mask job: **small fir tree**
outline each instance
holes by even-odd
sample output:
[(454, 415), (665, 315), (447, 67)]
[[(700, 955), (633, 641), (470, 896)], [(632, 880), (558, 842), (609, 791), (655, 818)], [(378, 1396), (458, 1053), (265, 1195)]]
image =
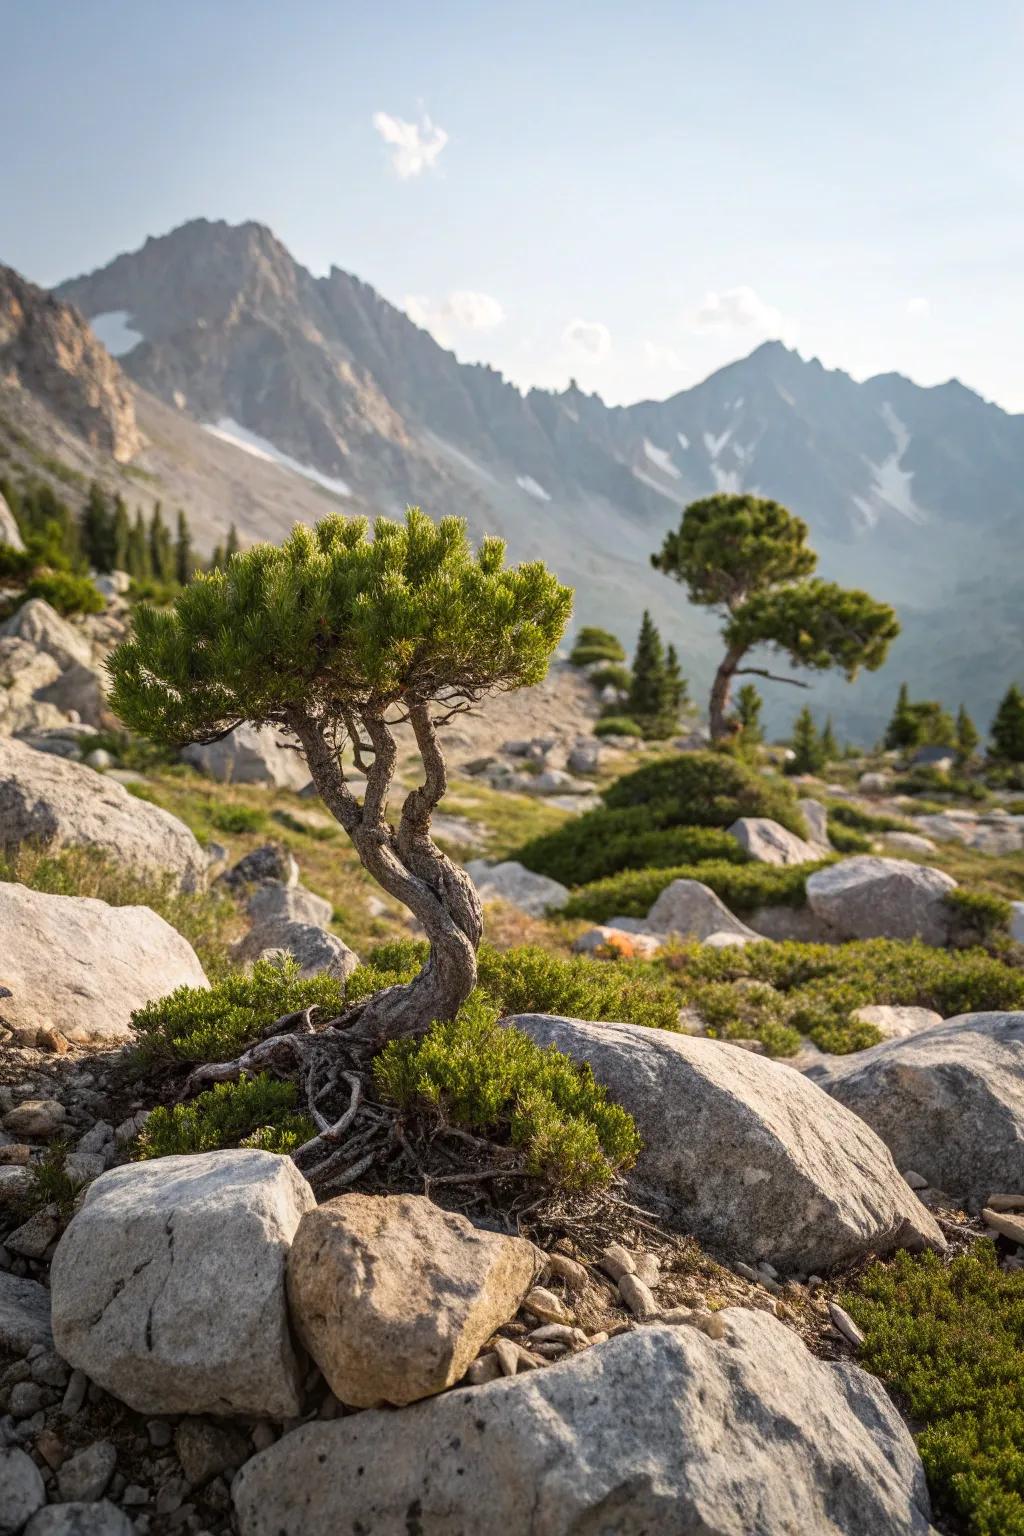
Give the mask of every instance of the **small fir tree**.
[(828, 716), (823, 730), (821, 734), (821, 748), (826, 764), (838, 760), (840, 754), (837, 740), (835, 736), (832, 717)]
[(114, 507), (113, 538), (113, 569), (126, 572), (129, 568), (131, 529), (126, 506), (122, 497), (119, 493), (115, 498)]
[(81, 516), (81, 536), (83, 552), (91, 567), (100, 573), (108, 573), (115, 568), (115, 539), (114, 516), (107, 497), (97, 482), (93, 481), (90, 486), (87, 500)]
[(778, 503), (750, 495), (719, 494), (687, 506), (678, 530), (668, 534), (651, 564), (686, 586), (691, 600), (721, 612), (726, 653), (717, 670), (710, 697), (709, 724), (713, 740), (722, 741), (730, 732), (729, 704), (733, 678), (749, 674), (806, 687), (795, 679), (775, 675), (762, 668), (741, 665), (751, 649), (764, 645), (779, 651), (793, 666), (821, 670), (838, 667), (852, 680), (861, 666), (873, 671), (880, 667), (899, 628), (893, 609), (861, 591), (810, 578), (818, 559), (807, 543), (807, 525)]
[(676, 649), (673, 644), (669, 644), (665, 656), (666, 702), (667, 709), (672, 715), (674, 728), (681, 714), (689, 706), (689, 691), (687, 679), (683, 674)]
[(737, 699), (736, 717), (740, 726), (740, 744), (744, 750), (753, 749), (763, 742), (763, 731), (761, 720), (763, 702), (755, 685), (748, 683), (741, 686), (738, 692)]
[(184, 511), (179, 510), (177, 520), (177, 533), (174, 548), (175, 579), (182, 587), (190, 580), (194, 566), (189, 525)]
[(1024, 762), (1024, 696), (1017, 684), (1011, 684), (1001, 702), (991, 725), (992, 755), (1004, 761), (1016, 763)]
[(240, 545), (236, 526), (233, 522), (229, 528), (225, 548), (225, 563), (240, 552)]
[(659, 633), (646, 609), (643, 616), (634, 657), (631, 682), (627, 705), (627, 713), (637, 721), (646, 732), (648, 726), (660, 721), (665, 711), (666, 695), (666, 671), (664, 647)]
[(133, 581), (143, 582), (153, 576), (149, 536), (141, 509), (137, 509), (135, 518), (132, 525), (129, 540), (127, 570)]
[(149, 546), (151, 570), (153, 578), (160, 583), (168, 583), (174, 579), (174, 558), (170, 532), (163, 520), (161, 505), (158, 501), (154, 506), (149, 527)]
[(960, 766), (965, 766), (973, 759), (980, 740), (979, 733), (965, 707), (962, 703), (958, 712), (956, 723), (956, 736), (957, 760)]
[(795, 756), (787, 765), (787, 771), (792, 774), (818, 774), (825, 765), (825, 757), (820, 736), (814, 722), (810, 709), (805, 706), (800, 712), (795, 722), (791, 746)]
[(596, 626), (584, 626), (579, 632), (569, 657), (570, 663), (576, 666), (584, 666), (597, 662), (621, 663), (625, 661), (625, 651), (617, 637), (608, 631)]

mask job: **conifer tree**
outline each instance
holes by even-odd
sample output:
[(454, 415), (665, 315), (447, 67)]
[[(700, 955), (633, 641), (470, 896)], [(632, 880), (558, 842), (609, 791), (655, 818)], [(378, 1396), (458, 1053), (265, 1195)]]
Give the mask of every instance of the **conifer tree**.
[[(280, 548), (259, 544), (232, 559), (225, 570), (196, 576), (165, 610), (141, 603), (133, 614), (133, 635), (110, 656), (111, 706), (127, 726), (165, 745), (215, 741), (243, 722), (280, 727), (298, 741), (325, 806), (344, 828), (368, 874), (416, 916), (429, 942), (428, 958), (415, 978), (353, 1003), (332, 1033), (344, 1052), (355, 1038), (371, 1042), (423, 1032), (435, 1021), (453, 1019), (475, 985), (482, 924), (480, 900), (470, 878), (432, 841), (431, 818), (447, 788), (446, 765), (439, 727), (490, 693), (511, 690), (542, 679), (571, 613), (572, 594), (538, 561), (506, 569), (503, 541), (489, 537), (473, 552), (462, 521), (447, 517), (436, 525), (418, 509), (409, 509), (403, 525), (378, 518), (371, 542), (365, 519), (330, 516), (312, 528), (299, 524)], [(399, 812), (388, 815), (399, 749), (393, 727), (408, 722), (422, 761), (423, 782), (404, 796)], [(361, 790), (346, 777), (345, 750), (366, 782)]]
[(119, 493), (115, 498), (113, 528), (113, 569), (124, 572), (128, 571), (131, 529), (126, 506), (122, 497)]
[(667, 689), (665, 654), (660, 635), (649, 614), (645, 609), (635, 651), (627, 708), (629, 714), (647, 734), (659, 728), (665, 714)]
[(211, 555), (207, 568), (207, 572), (212, 572), (224, 568), (226, 561), (226, 557), (224, 545), (218, 544), (214, 549)]
[(763, 729), (761, 723), (761, 715), (763, 702), (755, 685), (748, 683), (741, 686), (738, 692), (736, 715), (741, 728), (740, 742), (744, 750), (755, 747), (763, 741)]
[(835, 736), (832, 717), (828, 716), (823, 730), (821, 734), (821, 748), (826, 764), (837, 760), (840, 754), (837, 740)]
[(992, 755), (1005, 761), (1017, 763), (1024, 762), (1024, 696), (1017, 684), (1011, 684), (1001, 702), (991, 725)]
[(884, 745), (887, 750), (903, 750), (917, 745), (919, 740), (919, 724), (911, 709), (908, 685), (904, 681), (900, 686), (896, 705), (885, 732)]
[(175, 578), (180, 585), (184, 586), (191, 578), (194, 566), (190, 532), (187, 518), (183, 510), (179, 510), (177, 520), (177, 534), (174, 547)]
[(240, 548), (236, 525), (232, 523), (229, 528), (228, 534), (225, 547), (225, 563), (238, 553)]
[(956, 723), (956, 736), (957, 758), (958, 763), (963, 766), (969, 763), (973, 757), (980, 740), (979, 733), (965, 707), (962, 703), (958, 712)]
[(152, 576), (157, 582), (168, 583), (174, 579), (174, 560), (170, 533), (163, 520), (161, 505), (158, 501), (154, 506), (149, 527), (149, 551)]
[(787, 764), (787, 772), (794, 774), (816, 774), (825, 766), (825, 757), (821, 740), (809, 708), (805, 706), (796, 718), (791, 745), (795, 757)]
[(114, 567), (115, 541), (114, 518), (106, 495), (95, 479), (90, 486), (87, 501), (81, 517), (81, 536), (83, 552), (91, 567), (102, 573), (109, 573)]
[(129, 539), (128, 572), (133, 581), (144, 582), (152, 576), (152, 565), (149, 536), (141, 509), (137, 509)]
[(666, 709), (671, 714), (674, 729), (680, 715), (689, 703), (689, 692), (687, 679), (683, 673), (675, 646), (670, 643), (666, 650), (665, 661), (666, 691)]
[(750, 650), (763, 644), (780, 652), (793, 666), (821, 670), (838, 667), (852, 680), (861, 666), (873, 671), (880, 667), (899, 628), (893, 608), (872, 599), (867, 593), (811, 578), (818, 558), (807, 542), (807, 525), (778, 503), (753, 496), (720, 494), (695, 502), (685, 509), (678, 531), (669, 533), (651, 563), (687, 587), (691, 600), (721, 612), (726, 652), (716, 674), (710, 698), (709, 723), (713, 740), (720, 741), (730, 733), (728, 710), (733, 678), (751, 674), (804, 687), (799, 680), (773, 674), (762, 668), (741, 665)]

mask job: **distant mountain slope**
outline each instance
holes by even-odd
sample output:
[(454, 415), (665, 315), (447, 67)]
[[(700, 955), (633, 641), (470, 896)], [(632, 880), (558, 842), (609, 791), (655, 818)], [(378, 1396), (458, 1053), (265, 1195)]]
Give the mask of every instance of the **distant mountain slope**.
[[(577, 390), (521, 393), (489, 367), (464, 365), (369, 286), (338, 269), (315, 279), (264, 226), (196, 220), (58, 288), (110, 339), (127, 374), (178, 414), (303, 467), (331, 484), (343, 502), (394, 512), (408, 501), (466, 516), (475, 532), (500, 531), (516, 557), (541, 555), (578, 587), (578, 616), (612, 623), (630, 640), (647, 605), (682, 646), (699, 687), (705, 683), (716, 647), (713, 625), (648, 565), (648, 556), (689, 499), (720, 489), (748, 489), (775, 496), (807, 519), (826, 576), (866, 585), (898, 605), (906, 631), (884, 673), (848, 688), (834, 679), (814, 680), (814, 707), (832, 708), (852, 732), (873, 733), (902, 675), (953, 703), (967, 696), (984, 720), (1009, 677), (1024, 670), (1024, 622), (1011, 595), (1024, 536), (1024, 418), (1008, 415), (955, 382), (926, 390), (895, 374), (858, 382), (772, 342), (669, 400), (614, 408)], [(778, 688), (769, 697), (769, 716), (777, 724), (803, 699)]]

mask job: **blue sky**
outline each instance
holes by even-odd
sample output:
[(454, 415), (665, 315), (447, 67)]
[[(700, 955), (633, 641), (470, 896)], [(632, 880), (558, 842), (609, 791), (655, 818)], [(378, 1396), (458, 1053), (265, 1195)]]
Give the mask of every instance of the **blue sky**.
[(614, 403), (674, 393), (773, 334), (859, 377), (895, 368), (927, 384), (955, 376), (1010, 409), (1024, 411), (1024, 112), (1024, 8), (1012, 0), (970, 6), (946, 1), (634, 0), (627, 5), (575, 0), (353, 4), (338, 0), (0, 0), (5, 79), (0, 98), (0, 258), (44, 285), (96, 266), (195, 215), (264, 221), (317, 273), (334, 264), (357, 274), (427, 323), (462, 358), (490, 361), (519, 385), (563, 386), (570, 375)]

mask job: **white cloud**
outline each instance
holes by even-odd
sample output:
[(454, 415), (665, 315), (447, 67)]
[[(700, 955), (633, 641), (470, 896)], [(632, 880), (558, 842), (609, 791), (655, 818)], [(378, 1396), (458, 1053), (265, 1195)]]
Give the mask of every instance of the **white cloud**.
[(709, 290), (700, 305), (686, 317), (688, 328), (698, 333), (727, 333), (739, 331), (751, 331), (779, 338), (794, 328), (779, 309), (767, 303), (750, 286), (742, 285), (723, 291)]
[(563, 342), (572, 347), (589, 355), (592, 360), (598, 361), (607, 356), (611, 349), (611, 335), (607, 326), (599, 322), (574, 319), (565, 328), (562, 335)]
[(910, 299), (907, 304), (906, 309), (908, 316), (915, 318), (924, 318), (930, 314), (930, 302), (925, 296), (915, 296)]
[(412, 123), (383, 112), (376, 112), (372, 118), (373, 126), (390, 149), (392, 166), (401, 180), (415, 177), (434, 167), (448, 140), (448, 133), (424, 114), (419, 123)]
[(490, 294), (472, 290), (454, 290), (443, 300), (435, 301), (423, 295), (407, 295), (402, 302), (407, 314), (416, 324), (429, 331), (441, 345), (451, 346), (454, 333), (461, 331), (490, 331), (504, 323), (506, 316), (502, 304)]

